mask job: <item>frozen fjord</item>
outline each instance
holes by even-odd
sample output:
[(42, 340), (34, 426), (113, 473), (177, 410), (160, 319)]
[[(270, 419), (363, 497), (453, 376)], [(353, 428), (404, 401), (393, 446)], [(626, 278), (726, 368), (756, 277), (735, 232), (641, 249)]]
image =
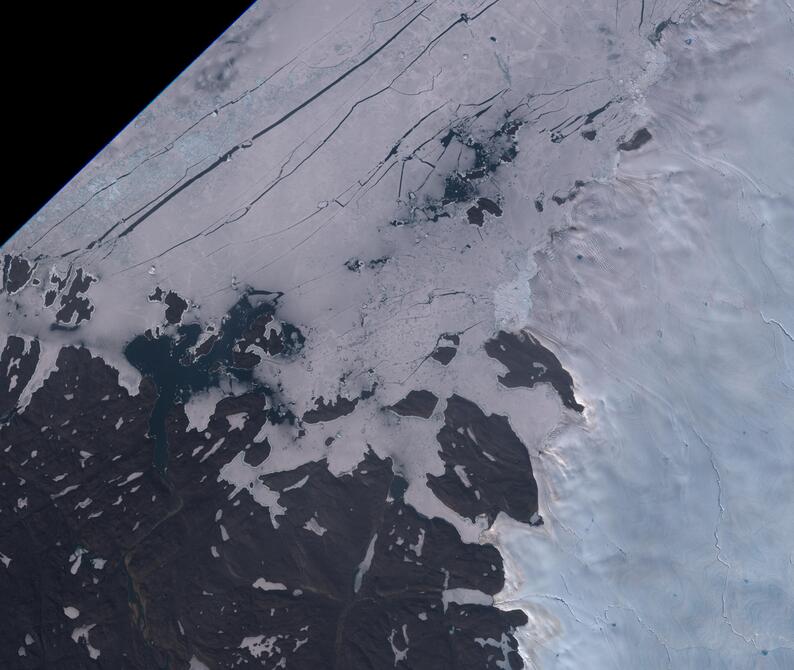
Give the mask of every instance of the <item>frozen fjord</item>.
[[(229, 486), (257, 482), (250, 495), (276, 526), (296, 483), (260, 479), (325, 459), (333, 476), (356, 472), (369, 446), (406, 478), (405, 503), (426, 515), (446, 519), (466, 541), (477, 542), (498, 504), (469, 520), (450, 492), (452, 473), (471, 491), (475, 464), (454, 461), (435, 447), (450, 399), (463, 395), (488, 415), (504, 415), (531, 457), (543, 525), (518, 524), (501, 515), (485, 536), (496, 541), (507, 562), (507, 587), (495, 600), (528, 613), (529, 624), (517, 629), (526, 665), (542, 667), (784, 667), (791, 662), (792, 581), (792, 374), (791, 173), (791, 131), (784, 111), (792, 107), (792, 14), (785, 2), (710, 4), (550, 6), (502, 1), (494, 3), (411, 3), (319, 10), (308, 5), (254, 7), (7, 245), (6, 273), (7, 331), (42, 353), (17, 399), (24, 405), (51, 374), (61, 344), (82, 344), (122, 371), (129, 389), (136, 390), (135, 372), (122, 354), (129, 340), (151, 328), (172, 334), (179, 324), (199, 324), (206, 342), (248, 287), (279, 292), (278, 320), (261, 332), (267, 338), (293, 323), (307, 339), (299, 355), (284, 365), (273, 348), (251, 340), (252, 379), (283, 388), (285, 407), (307, 421), (299, 443), (289, 422), (262, 428), (271, 451), (261, 463), (240, 465), (244, 444), (261, 444), (247, 434), (236, 450), (231, 408), (217, 412), (229, 431), (189, 449)], [(482, 348), (499, 331), (531, 330), (571, 374), (584, 415), (566, 408), (547, 385), (509, 390), (498, 379), (506, 369)], [(444, 400), (428, 418), (397, 420), (382, 411), (418, 388)], [(382, 642), (393, 663), (413, 663), (409, 630), (396, 626)], [(479, 636), (495, 664), (510, 662), (510, 646), (495, 634)], [(217, 380), (231, 398), (251, 390), (244, 379)], [(255, 660), (276, 653), (277, 640), (239, 652)], [(446, 366), (427, 356), (441, 347), (456, 350)], [(376, 536), (369, 534), (356, 564), (368, 556)]]

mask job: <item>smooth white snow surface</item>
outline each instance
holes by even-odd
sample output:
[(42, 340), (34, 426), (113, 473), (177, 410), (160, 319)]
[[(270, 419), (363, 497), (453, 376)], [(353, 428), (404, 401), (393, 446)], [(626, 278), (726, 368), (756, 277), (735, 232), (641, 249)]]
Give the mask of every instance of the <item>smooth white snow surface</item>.
[(263, 578), (259, 578), (254, 582), (253, 587), (267, 591), (274, 590), (286, 590), (287, 588), (284, 584), (280, 583), (272, 582), (268, 581)]
[[(544, 527), (527, 532), (502, 518), (493, 531), (512, 562), (512, 581), (501, 597), (512, 606), (524, 602), (535, 615), (523, 638), (530, 662), (541, 668), (794, 668), (794, 340), (794, 179), (793, 168), (794, 50), (791, 14), (782, 3), (726, 3), (675, 29), (666, 47), (672, 66), (638, 105), (657, 141), (632, 157), (622, 155), (611, 179), (592, 187), (573, 209), (569, 222), (579, 228), (562, 242), (535, 255), (540, 271), (532, 283), (534, 328), (558, 339), (567, 353), (567, 363), (589, 405), (587, 424), (561, 430), (543, 445), (547, 456), (536, 462)], [(588, 263), (577, 263), (565, 249), (586, 253)]]

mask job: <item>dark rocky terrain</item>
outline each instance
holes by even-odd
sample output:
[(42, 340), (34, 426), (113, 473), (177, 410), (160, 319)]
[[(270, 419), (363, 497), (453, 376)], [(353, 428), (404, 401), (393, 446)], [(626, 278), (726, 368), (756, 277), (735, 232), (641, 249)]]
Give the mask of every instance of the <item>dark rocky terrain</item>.
[[(145, 376), (135, 396), (118, 384), (118, 373), (87, 348), (63, 347), (52, 371), (21, 412), (15, 406), (38, 361), (38, 343), (10, 337), (1, 355), (0, 396), (5, 417), (0, 432), (3, 449), (0, 489), (0, 546), (11, 556), (0, 581), (0, 599), (14, 615), (14, 624), (1, 629), (4, 668), (182, 668), (197, 660), (209, 667), (274, 667), (355, 669), (398, 667), (457, 670), (522, 666), (511, 631), (527, 621), (523, 612), (498, 609), (488, 602), (504, 585), (502, 558), (491, 545), (466, 544), (448, 521), (423, 516), (402, 499), (407, 485), (390, 461), (369, 450), (351, 473), (331, 475), (324, 460), (259, 475), (246, 493), (216, 474), (239, 453), (246, 469), (268, 463), (271, 447), (257, 436), (263, 426), (301, 422), (279, 403), (275, 388), (251, 382), (248, 346), (288, 362), (305, 340), (298, 330), (282, 322), (277, 332), (267, 328), (277, 321), (278, 297), (260, 291), (242, 299), (199, 356), (186, 355), (197, 343), (198, 329), (181, 325), (177, 336), (144, 334), (129, 344), (126, 354)], [(528, 452), (503, 416), (488, 415), (466, 398), (455, 395), (443, 401), (445, 422), (436, 438), (446, 474), (428, 477), (428, 486), (451, 509), (472, 520), (483, 514), (491, 524), (500, 511), (528, 524), (537, 511), (537, 491)], [(249, 383), (249, 391), (219, 401), (205, 430), (190, 429), (183, 405), (190, 395), (218, 383), (224, 375)], [(302, 422), (328, 422), (356, 411), (357, 402), (378, 394), (376, 387), (357, 398), (318, 399)], [(440, 402), (436, 395), (420, 388), (387, 409), (403, 417), (428, 418)], [(511, 352), (511, 374), (526, 382), (550, 381), (566, 399), (572, 390), (558, 384), (565, 372), (558, 367), (554, 377), (521, 377), (526, 361)], [(269, 509), (256, 498), (259, 485), (275, 496)], [(548, 362), (551, 354), (534, 344), (528, 354)], [(500, 332), (498, 341), (519, 342)], [(457, 335), (442, 339), (458, 345)]]

